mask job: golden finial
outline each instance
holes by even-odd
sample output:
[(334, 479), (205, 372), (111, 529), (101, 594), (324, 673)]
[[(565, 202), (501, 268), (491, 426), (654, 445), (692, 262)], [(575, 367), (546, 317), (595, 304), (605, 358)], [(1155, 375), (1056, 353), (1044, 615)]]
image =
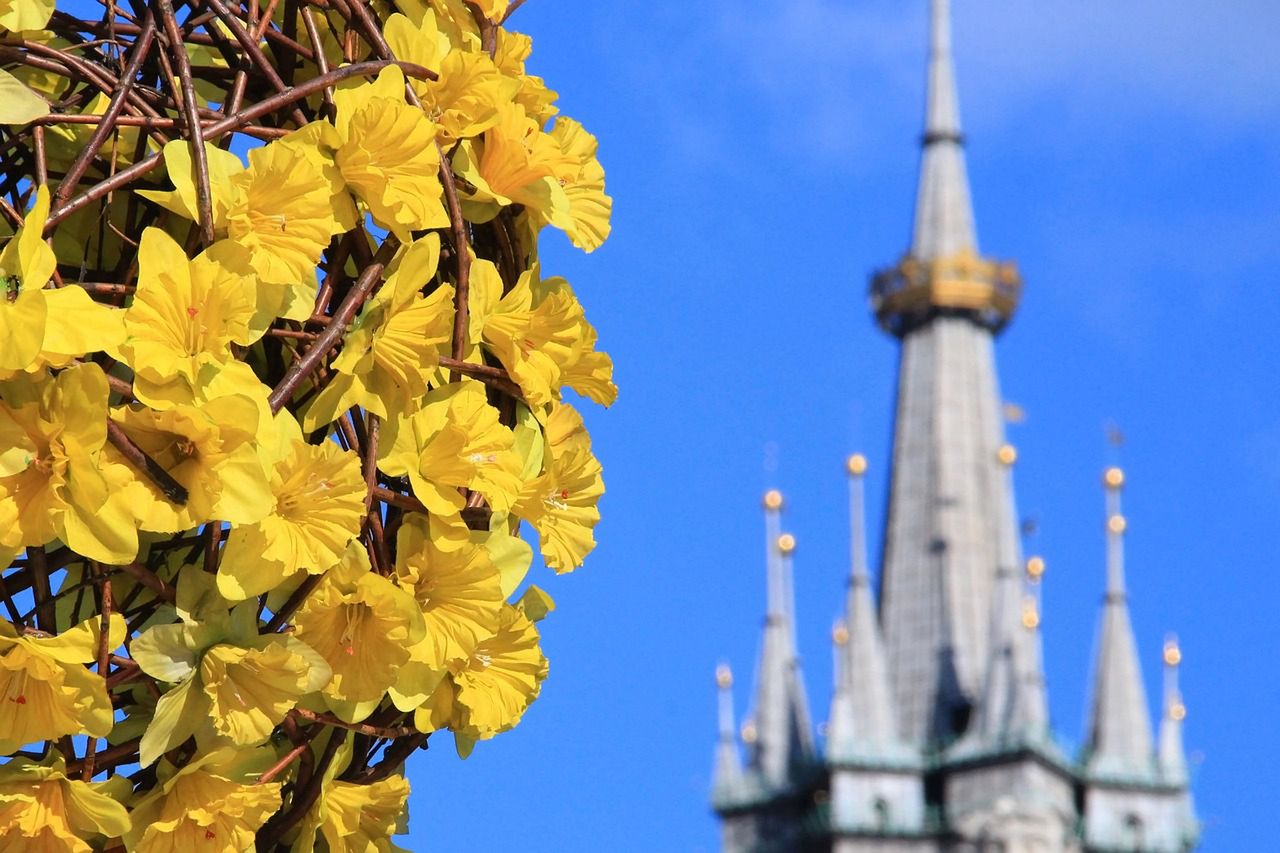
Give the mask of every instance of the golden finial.
[(843, 646), (849, 641), (850, 635), (848, 629), (843, 621), (837, 621), (832, 632), (832, 638), (835, 645), (839, 646)]
[(780, 491), (776, 489), (771, 489), (764, 494), (763, 501), (763, 505), (766, 510), (781, 510), (783, 503), (783, 497)]
[(1000, 463), (1005, 466), (1011, 466), (1017, 461), (1017, 450), (1012, 444), (1006, 443), (997, 450), (997, 458)]
[(846, 466), (848, 472), (851, 476), (860, 477), (864, 475), (867, 469), (867, 459), (862, 453), (855, 453), (848, 457)]
[(1115, 514), (1109, 517), (1107, 521), (1107, 527), (1110, 532), (1117, 535), (1122, 534), (1127, 530), (1127, 520), (1123, 515)]
[(1034, 599), (1028, 598), (1023, 601), (1022, 618), (1022, 623), (1025, 628), (1030, 629), (1034, 629), (1038, 627), (1040, 623), (1040, 617)]
[(1043, 558), (1039, 556), (1031, 556), (1026, 563), (1026, 575), (1034, 582), (1039, 582), (1045, 572), (1046, 565)]
[(1180, 722), (1186, 718), (1186, 707), (1181, 701), (1174, 701), (1169, 708), (1169, 715), (1172, 720)]
[(1166, 666), (1173, 667), (1177, 666), (1181, 663), (1182, 655), (1178, 641), (1176, 636), (1171, 635), (1166, 639), (1163, 650), (1163, 659)]
[(717, 666), (715, 675), (717, 686), (722, 689), (727, 689), (731, 687), (733, 683), (733, 677), (730, 667), (726, 664), (721, 664)]
[(755, 723), (749, 719), (742, 724), (740, 733), (743, 743), (748, 744), (754, 743), (757, 739), (758, 732)]
[(1109, 489), (1119, 489), (1124, 486), (1125, 478), (1123, 470), (1115, 466), (1107, 468), (1104, 473), (1103, 478), (1104, 485)]
[(784, 533), (777, 538), (777, 546), (781, 554), (788, 555), (793, 553), (796, 547), (796, 539), (791, 533)]

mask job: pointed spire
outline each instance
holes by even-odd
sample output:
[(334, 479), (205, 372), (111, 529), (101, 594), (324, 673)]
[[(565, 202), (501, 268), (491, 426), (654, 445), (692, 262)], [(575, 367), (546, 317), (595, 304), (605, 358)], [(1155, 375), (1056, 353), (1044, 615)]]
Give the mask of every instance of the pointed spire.
[(733, 679), (730, 667), (722, 663), (716, 668), (716, 682), (718, 690), (718, 720), (719, 736), (716, 751), (713, 784), (714, 791), (728, 793), (741, 782), (741, 766), (735, 734), (732, 689)]
[(1127, 524), (1121, 510), (1120, 492), (1124, 484), (1124, 474), (1118, 467), (1106, 469), (1103, 480), (1107, 493), (1107, 592), (1104, 600), (1086, 751), (1087, 768), (1093, 775), (1143, 777), (1150, 774), (1152, 737), (1146, 697), (1131, 624), (1125, 589), (1123, 537)]
[(951, 41), (950, 0), (932, 0), (925, 126), (913, 240), (910, 254), (918, 260), (932, 260), (965, 251), (977, 254), (977, 243), (965, 161)]
[(1182, 726), (1186, 713), (1179, 687), (1178, 676), (1182, 655), (1176, 635), (1170, 634), (1166, 639), (1163, 650), (1163, 660), (1165, 667), (1163, 712), (1160, 726), (1158, 756), (1161, 775), (1165, 782), (1184, 785), (1187, 780), (1187, 767), (1182, 735)]
[(762, 775), (766, 785), (783, 788), (790, 780), (793, 768), (808, 762), (813, 755), (813, 742), (807, 703), (800, 675), (792, 620), (793, 596), (790, 582), (791, 556), (795, 546), (794, 536), (780, 533), (780, 519), (783, 503), (782, 494), (772, 489), (764, 496), (767, 576), (767, 607), (754, 713), (754, 746), (751, 757), (751, 768)]
[[(989, 654), (983, 691), (977, 705), (970, 743), (988, 748), (1004, 744), (1040, 740), (1048, 734), (1047, 700), (1045, 695), (1039, 632), (1039, 610), (1035, 599), (1026, 595), (1020, 569), (1021, 549), (1014, 523), (1014, 496), (1012, 472), (1018, 454), (1011, 444), (1003, 444), (997, 453), (997, 462), (1003, 470), (1001, 498), (1009, 509), (999, 514), (999, 552), (991, 615)], [(1042, 574), (1043, 560), (1036, 565)]]
[(829, 736), (830, 751), (838, 757), (882, 757), (901, 753), (903, 749), (898, 736), (882, 639), (871, 591), (866, 554), (864, 474), (867, 466), (865, 457), (856, 453), (848, 459), (851, 541), (851, 569), (842, 643), (838, 630), (836, 648), (840, 663), (831, 712)]

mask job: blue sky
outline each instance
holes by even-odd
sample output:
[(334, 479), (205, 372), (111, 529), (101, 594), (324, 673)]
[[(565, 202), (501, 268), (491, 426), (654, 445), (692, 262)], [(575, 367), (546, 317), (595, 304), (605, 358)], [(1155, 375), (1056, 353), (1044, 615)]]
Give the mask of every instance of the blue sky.
[[(714, 665), (723, 658), (736, 668), (739, 714), (747, 702), (764, 600), (759, 494), (774, 485), (789, 496), (786, 524), (796, 535), (798, 628), (815, 718), (824, 720), (830, 696), (829, 628), (843, 598), (847, 529), (842, 458), (854, 449), (870, 456), (871, 531), (881, 525), (897, 346), (873, 327), (865, 303), (866, 273), (897, 258), (909, 238), (923, 92), (925, 0), (762, 0), (754, 3), (531, 0), (511, 22), (536, 40), (531, 68), (561, 93), (561, 108), (597, 134), (615, 205), (614, 236), (588, 257), (553, 238), (544, 245), (544, 271), (571, 279), (616, 363), (621, 396), (614, 409), (586, 411), (608, 482), (597, 552), (572, 576), (538, 575), (560, 606), (542, 626), (552, 674), (521, 726), (458, 762), (446, 737), (412, 760), (411, 849), (714, 851), (718, 836), (706, 800), (715, 727)], [(1047, 558), (1043, 629), (1052, 715), (1058, 732), (1078, 743), (1104, 567), (1101, 468), (1117, 460), (1127, 468), (1128, 568), (1133, 616), (1153, 710), (1159, 695), (1159, 648), (1166, 629), (1182, 635), (1187, 728), (1206, 851), (1257, 850), (1280, 754), (1276, 533), (1280, 528), (1280, 406), (1277, 402), (1280, 308), (1280, 19), (1268, 2), (956, 0), (956, 50), (980, 242), (987, 253), (1019, 260), (1027, 283), (1020, 313), (997, 347), (1004, 396), (1027, 410), (1026, 423), (1009, 428), (1020, 453), (1016, 479), (1021, 513), (1039, 521), (1029, 549)], [(1128, 439), (1118, 452), (1105, 443), (1105, 424), (1115, 422)]]

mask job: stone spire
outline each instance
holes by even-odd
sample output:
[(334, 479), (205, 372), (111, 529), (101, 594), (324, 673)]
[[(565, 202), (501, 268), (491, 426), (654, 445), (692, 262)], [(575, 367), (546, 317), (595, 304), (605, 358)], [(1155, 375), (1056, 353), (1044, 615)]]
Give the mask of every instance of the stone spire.
[(755, 703), (756, 737), (750, 765), (768, 786), (782, 787), (790, 780), (792, 769), (811, 761), (813, 753), (812, 731), (794, 640), (790, 582), (790, 560), (795, 538), (780, 532), (781, 494), (775, 490), (767, 493), (764, 497), (766, 544), (767, 586), (767, 608)]
[(866, 470), (866, 458), (856, 453), (848, 459), (847, 468), (850, 478), (851, 569), (844, 625), (836, 629), (836, 643), (839, 666), (829, 725), (829, 751), (839, 757), (881, 757), (901, 752), (881, 635), (872, 597), (866, 552), (864, 475)]
[(911, 255), (920, 260), (932, 260), (965, 251), (977, 254), (977, 242), (964, 153), (951, 40), (950, 0), (932, 0), (925, 125)]
[(1012, 471), (1017, 451), (1010, 445), (1004, 445), (996, 455), (1004, 469), (1003, 490), (1010, 511), (1001, 515), (999, 553), (991, 618), (989, 654), (983, 691), (976, 708), (971, 734), (975, 745), (989, 748), (1042, 739), (1047, 733), (1048, 724), (1038, 629), (1039, 615), (1037, 605), (1026, 596), (1020, 567), (1021, 555), (1018, 532), (1013, 526), (1013, 488)]
[(1176, 636), (1170, 634), (1166, 639), (1163, 651), (1163, 661), (1165, 666), (1163, 710), (1158, 740), (1158, 760), (1161, 777), (1164, 782), (1184, 786), (1187, 781), (1187, 766), (1182, 735), (1182, 726), (1186, 713), (1179, 687), (1178, 676), (1182, 655)]
[(1003, 531), (1017, 529), (997, 453), (1005, 443), (992, 336), (1004, 326), (1015, 310), (1020, 285), (1015, 267), (977, 257), (961, 137), (950, 45), (950, 7), (947, 0), (933, 0), (927, 109), (915, 227), (910, 250), (899, 264), (872, 276), (870, 299), (880, 326), (902, 340), (891, 483), (881, 570), (880, 617), (900, 734), (907, 742), (919, 745), (951, 740), (966, 731), (972, 707), (984, 685), (991, 625), (990, 613)]
[(716, 670), (716, 682), (718, 690), (718, 726), (719, 734), (716, 751), (713, 784), (713, 789), (718, 792), (730, 792), (741, 782), (741, 766), (735, 733), (732, 691), (733, 677), (728, 664), (720, 664)]
[(1128, 609), (1125, 585), (1123, 536), (1126, 529), (1126, 518), (1122, 515), (1120, 494), (1124, 483), (1124, 474), (1118, 467), (1106, 469), (1104, 480), (1107, 493), (1107, 589), (1103, 607), (1085, 759), (1087, 772), (1094, 776), (1132, 778), (1143, 778), (1150, 774), (1152, 737), (1147, 702)]

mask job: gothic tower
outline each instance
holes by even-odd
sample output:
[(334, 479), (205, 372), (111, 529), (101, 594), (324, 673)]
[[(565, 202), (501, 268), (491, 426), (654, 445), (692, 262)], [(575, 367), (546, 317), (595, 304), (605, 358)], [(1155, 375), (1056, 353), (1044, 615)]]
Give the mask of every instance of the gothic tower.
[(1119, 468), (1107, 470), (1107, 577), (1087, 739), (1081, 756), (1070, 758), (1052, 737), (1043, 672), (1038, 592), (1045, 561), (1023, 558), (1013, 486), (1017, 452), (1005, 439), (993, 343), (1017, 309), (1022, 285), (1015, 265), (980, 255), (971, 204), (951, 47), (950, 0), (931, 0), (926, 108), (915, 216), (910, 246), (900, 263), (871, 277), (870, 302), (879, 326), (899, 341), (900, 355), (892, 462), (877, 606), (867, 564), (863, 501), (864, 456), (848, 459), (852, 540), (845, 616), (833, 632), (836, 680), (823, 753), (815, 746), (796, 651), (790, 566), (796, 542), (781, 531), (782, 496), (774, 491), (765, 496), (768, 605), (752, 710), (741, 731), (748, 759), (742, 764), (733, 720), (728, 669), (720, 669), (721, 716), (713, 795), (726, 851), (946, 851), (1175, 853), (1193, 848), (1198, 834), (1182, 748), (1181, 724), (1185, 711), (1175, 678), (1181, 651), (1172, 640), (1165, 645), (1166, 689), (1158, 749), (1153, 742), (1137, 652), (1125, 598)]

